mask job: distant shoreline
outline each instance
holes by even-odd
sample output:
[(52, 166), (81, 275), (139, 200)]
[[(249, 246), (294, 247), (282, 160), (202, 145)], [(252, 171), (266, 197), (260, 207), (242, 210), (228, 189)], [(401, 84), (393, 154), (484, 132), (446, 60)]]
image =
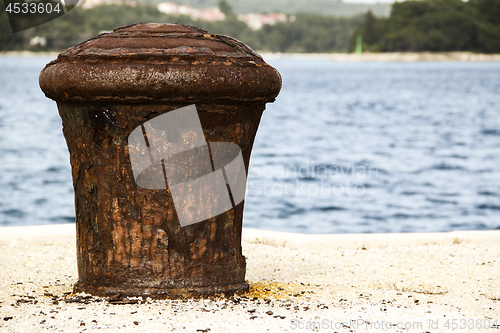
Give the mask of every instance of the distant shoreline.
[(286, 59), (323, 60), (343, 62), (500, 62), (500, 54), (481, 54), (469, 52), (444, 52), (440, 53), (428, 52), (413, 52), (367, 53), (360, 54), (336, 53), (268, 53), (264, 52), (260, 53), (264, 59)]
[[(290, 59), (313, 60), (322, 60), (344, 62), (451, 62), (500, 62), (500, 54), (484, 54), (469, 52), (399, 52), (377, 53), (365, 53), (361, 54), (347, 53), (282, 53), (258, 52), (265, 59)], [(51, 56), (56, 58), (59, 52), (43, 52), (21, 51), (8, 51), (6, 52), (0, 52), (0, 56), (21, 57)]]
[(1, 53), (0, 51), (0, 56), (17, 57), (30, 57), (47, 56), (51, 56), (55, 58), (58, 56), (59, 52), (42, 52), (22, 51), (2, 51)]

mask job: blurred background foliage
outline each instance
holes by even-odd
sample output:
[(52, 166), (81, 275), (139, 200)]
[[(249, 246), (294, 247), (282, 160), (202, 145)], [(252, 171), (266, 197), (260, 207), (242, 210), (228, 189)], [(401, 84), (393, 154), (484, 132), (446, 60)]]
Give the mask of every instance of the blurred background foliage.
[(432, 51), (436, 52), (453, 51), (470, 51), (490, 53), (500, 53), (500, 0), (470, 0), (466, 2), (459, 0), (431, 0), (413, 1), (397, 2), (393, 4), (390, 17), (386, 18), (376, 18), (370, 12), (366, 14), (363, 22), (355, 33), (363, 35), (363, 45), (365, 50), (374, 51)]
[[(186, 16), (169, 16), (158, 11), (155, 5), (147, 4), (134, 6), (120, 5), (104, 5), (85, 10), (79, 7), (52, 21), (18, 33), (12, 33), (3, 4), (0, 1), (0, 51), (20, 50), (43, 51), (61, 51), (104, 32), (110, 31), (120, 26), (142, 22), (174, 22), (193, 25), (205, 29), (209, 32), (233, 36), (259, 51), (284, 52), (354, 52), (356, 36), (361, 35), (363, 42), (363, 50), (372, 52), (467, 51), (490, 53), (500, 53), (500, 0), (470, 0), (466, 2), (459, 0), (406, 0), (408, 1), (393, 3), (389, 17), (381, 17), (374, 15), (372, 11), (352, 17), (339, 17), (314, 13), (298, 13), (290, 17), (289, 21), (265, 26), (259, 30), (253, 30), (244, 23), (238, 20), (236, 15), (226, 1), (220, 1), (219, 6), (226, 14), (225, 20), (216, 22), (194, 21)], [(43, 38), (45, 43), (32, 43), (35, 37)]]

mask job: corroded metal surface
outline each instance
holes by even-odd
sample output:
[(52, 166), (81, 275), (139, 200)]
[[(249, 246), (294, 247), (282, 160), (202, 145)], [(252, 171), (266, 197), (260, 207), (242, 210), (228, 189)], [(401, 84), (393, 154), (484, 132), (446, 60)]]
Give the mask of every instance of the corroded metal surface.
[(192, 27), (174, 24), (139, 24), (116, 29), (113, 33), (104, 34), (69, 49), (59, 55), (57, 59), (47, 65), (40, 75), (40, 84), (47, 97), (60, 101), (90, 101), (101, 102), (150, 101), (187, 102), (194, 103), (198, 101), (257, 102), (273, 102), (281, 87), (281, 78), (276, 70), (264, 62), (262, 58), (249, 47), (230, 37), (210, 34), (203, 30)]
[(213, 218), (184, 227), (180, 226), (170, 190), (143, 189), (135, 184), (127, 143), (127, 136), (141, 124), (161, 114), (195, 103), (206, 140), (210, 142), (231, 142), (240, 146), (247, 171), (254, 138), (266, 103), (274, 100), (281, 86), (280, 75), (250, 49), (234, 39), (208, 34), (195, 28), (179, 25), (142, 24), (117, 29), (113, 33), (88, 41), (68, 50), (46, 66), (40, 76), (40, 85), (47, 96), (56, 100), (63, 123), (63, 131), (70, 153), (75, 198), (77, 233), (77, 252), (79, 280), (74, 289), (98, 295), (169, 297), (198, 294), (231, 293), (248, 289), (244, 279), (246, 266), (241, 247), (241, 233), (244, 202)]

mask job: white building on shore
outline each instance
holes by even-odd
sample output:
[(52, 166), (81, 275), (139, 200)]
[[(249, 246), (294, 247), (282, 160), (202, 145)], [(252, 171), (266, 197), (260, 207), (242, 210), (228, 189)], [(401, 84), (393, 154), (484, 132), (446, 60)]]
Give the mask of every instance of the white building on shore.
[(170, 15), (177, 16), (184, 15), (188, 16), (192, 19), (195, 20), (210, 21), (211, 22), (224, 20), (225, 15), (219, 8), (215, 7), (211, 7), (203, 9), (197, 9), (187, 5), (181, 5), (171, 2), (165, 2), (158, 4), (157, 9), (161, 12)]

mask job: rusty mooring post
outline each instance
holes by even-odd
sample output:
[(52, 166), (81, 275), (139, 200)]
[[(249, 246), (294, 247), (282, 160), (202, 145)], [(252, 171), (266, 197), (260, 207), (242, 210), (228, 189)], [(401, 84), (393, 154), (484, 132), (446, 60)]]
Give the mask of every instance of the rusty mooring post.
[(241, 247), (244, 188), (252, 145), (266, 103), (274, 101), (281, 87), (281, 75), (249, 47), (230, 37), (210, 34), (203, 30), (178, 24), (137, 24), (120, 28), (68, 49), (47, 65), (40, 74), (40, 85), (46, 96), (56, 101), (63, 124), (63, 131), (70, 153), (76, 210), (77, 252), (79, 280), (74, 290), (102, 296), (109, 295), (167, 297), (186, 295), (223, 293), (229, 294), (249, 289), (244, 279), (246, 266)]

